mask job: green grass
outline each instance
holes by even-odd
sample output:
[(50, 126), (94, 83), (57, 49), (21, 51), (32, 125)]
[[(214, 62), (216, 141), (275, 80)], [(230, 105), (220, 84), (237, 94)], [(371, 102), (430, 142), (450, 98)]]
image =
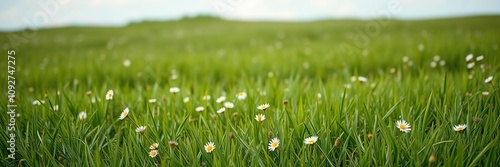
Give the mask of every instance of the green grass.
[[(380, 32), (369, 36), (369, 42), (358, 46), (355, 40), (357, 26), (365, 33), (364, 27), (374, 21), (352, 20), (330, 20), (310, 22), (242, 22), (205, 18), (184, 19), (179, 21), (134, 23), (124, 27), (74, 27), (43, 29), (26, 39), (22, 32), (0, 33), (0, 43), (5, 56), (10, 48), (16, 51), (16, 120), (16, 160), (8, 159), (7, 131), (1, 133), (0, 155), (3, 164), (15, 166), (152, 166), (156, 164), (163, 166), (496, 166), (500, 161), (500, 121), (498, 73), (499, 69), (500, 16), (474, 17), (408, 21), (392, 20), (385, 26), (380, 26)], [(220, 114), (215, 112), (223, 106), (214, 100), (223, 95), (236, 106)], [(476, 62), (473, 69), (466, 69), (465, 56), (471, 53), (475, 56), (484, 55), (484, 60)], [(10, 118), (7, 114), (7, 97), (0, 101), (2, 125), (6, 126)], [(406, 120), (411, 126), (411, 133), (401, 133), (395, 125), (397, 120)], [(159, 143), (159, 155), (154, 158), (149, 157), (149, 147), (154, 141)], [(281, 141), (279, 146), (274, 152), (268, 151), (268, 143), (275, 136)], [(435, 55), (446, 62), (445, 66), (429, 67)], [(304, 145), (304, 138), (317, 135), (319, 139), (314, 145)], [(350, 77), (360, 75), (369, 79), (366, 83), (352, 82)], [(468, 124), (464, 133), (453, 132), (453, 125)], [(203, 146), (209, 142), (215, 142), (215, 151), (206, 153)], [(7, 72), (0, 74), (4, 80), (0, 85), (7, 95)], [(128, 117), (122, 121), (118, 119), (125, 107), (131, 108)], [(235, 95), (242, 90), (249, 95), (245, 100), (238, 100)], [(107, 90), (115, 90), (113, 100), (104, 100)], [(144, 136), (136, 132), (137, 125), (147, 126)], [(256, 114), (265, 114), (266, 120), (258, 123), (254, 118)], [(269, 102), (270, 108), (265, 111), (257, 110), (257, 106)], [(86, 110), (87, 118), (83, 120), (78, 119), (78, 113)], [(179, 87), (180, 91), (177, 95), (169, 92), (170, 87)], [(7, 69), (7, 58), (1, 61), (0, 68)], [(483, 83), (488, 76), (494, 76), (492, 84)], [(42, 105), (33, 105), (33, 100), (46, 100)], [(173, 149), (167, 145), (169, 141), (179, 142)], [(413, 64), (402, 62), (403, 56), (407, 56)], [(130, 67), (125, 67), (122, 62), (127, 59), (131, 61)], [(12, 38), (22, 42), (13, 48)], [(428, 163), (432, 154), (436, 155), (436, 162)], [(200, 105), (206, 109), (199, 113), (194, 110)], [(211, 101), (202, 100), (203, 95), (211, 95)], [(157, 99), (157, 103), (148, 103), (148, 99)], [(60, 110), (52, 110), (56, 104)], [(481, 92), (490, 92), (486, 97)], [(188, 96), (189, 102), (182, 102)]]

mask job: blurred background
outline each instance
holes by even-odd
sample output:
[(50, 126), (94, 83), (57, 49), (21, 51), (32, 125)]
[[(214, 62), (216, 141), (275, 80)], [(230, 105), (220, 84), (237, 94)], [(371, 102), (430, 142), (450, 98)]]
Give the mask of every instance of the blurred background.
[[(132, 22), (147, 20), (172, 20), (200, 15), (211, 15), (233, 20), (258, 21), (262, 20), (283, 21), (307, 21), (323, 19), (342, 18), (370, 19), (383, 16), (385, 10), (397, 7), (398, 10), (391, 12), (392, 17), (402, 19), (421, 19), (478, 15), (500, 14), (500, 1), (496, 0), (354, 0), (350, 1), (332, 0), (277, 0), (273, 1), (259, 0), (140, 0), (21, 0), (12, 1), (1, 0), (0, 4), (0, 30), (7, 31), (17, 30), (29, 27), (57, 27), (73, 25), (112, 26), (122, 26)], [(43, 11), (47, 14), (36, 14)]]

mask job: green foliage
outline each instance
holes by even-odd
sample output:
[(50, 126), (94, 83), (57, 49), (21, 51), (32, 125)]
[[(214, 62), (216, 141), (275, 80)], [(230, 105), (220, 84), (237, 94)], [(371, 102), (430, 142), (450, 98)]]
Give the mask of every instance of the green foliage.
[[(7, 144), (2, 142), (0, 155), (4, 164), (19, 166), (182, 166), (496, 166), (500, 161), (500, 122), (498, 73), (500, 69), (499, 63), (500, 17), (494, 16), (409, 21), (391, 20), (386, 26), (377, 21), (345, 20), (332, 20), (296, 23), (226, 21), (209, 17), (187, 18), (178, 21), (134, 23), (125, 27), (78, 27), (56, 28), (38, 30), (32, 37), (25, 37), (26, 32), (0, 32), (0, 43), (4, 50), (13, 48), (12, 36), (27, 39), (16, 46), (16, 90), (17, 94), (16, 141), (16, 160), (7, 159)], [(216, 111), (225, 105), (214, 100), (223, 95), (236, 106), (220, 114)], [(472, 53), (476, 57), (484, 54), (484, 60), (475, 61), (475, 68), (467, 69), (465, 56)], [(407, 120), (412, 130), (408, 133), (401, 133), (396, 126), (397, 120)], [(274, 136), (281, 141), (276, 151), (268, 151), (268, 143)], [(149, 157), (149, 145), (159, 142), (158, 157)], [(317, 135), (319, 139), (314, 145), (304, 145), (304, 138)], [(215, 150), (210, 153), (205, 152), (204, 145), (209, 142), (215, 142)], [(350, 81), (352, 76), (364, 76), (369, 80), (365, 83)], [(379, 24), (378, 34), (365, 29), (366, 25)], [(367, 32), (369, 42), (361, 44), (355, 39)], [(461, 133), (454, 131), (453, 126), (467, 123), (467, 128)], [(125, 120), (117, 119), (127, 106), (131, 111)], [(249, 96), (244, 100), (238, 100), (235, 95), (243, 90)], [(255, 114), (265, 114), (266, 118), (263, 122), (256, 122)], [(136, 132), (137, 126), (147, 126), (144, 136)], [(113, 100), (105, 100), (107, 90), (114, 90)], [(268, 102), (271, 107), (263, 112), (257, 106)], [(430, 67), (436, 54), (440, 56), (436, 68)], [(8, 114), (0, 114), (1, 122), (10, 122)], [(5, 113), (7, 109), (7, 101), (1, 100), (0, 108)], [(179, 87), (181, 92), (174, 94), (169, 92), (170, 87)], [(87, 112), (87, 118), (82, 120), (77, 117), (81, 111)], [(485, 84), (487, 76), (494, 76), (493, 83)], [(10, 140), (6, 133), (1, 133), (1, 141)], [(45, 100), (42, 105), (32, 105), (34, 100)], [(428, 157), (436, 154), (436, 162), (431, 164)], [(177, 147), (169, 147), (169, 141), (177, 141)], [(206, 108), (201, 113), (194, 110), (199, 106)], [(211, 100), (203, 100), (204, 95), (211, 95)], [(124, 60), (130, 60), (130, 66), (124, 66)], [(7, 69), (3, 59), (0, 68)], [(5, 89), (7, 82), (1, 82), (0, 86)], [(1, 78), (8, 78), (4, 71)], [(406, 55), (408, 62), (401, 61)], [(481, 92), (490, 92), (485, 97)], [(148, 99), (157, 99), (151, 104)]]

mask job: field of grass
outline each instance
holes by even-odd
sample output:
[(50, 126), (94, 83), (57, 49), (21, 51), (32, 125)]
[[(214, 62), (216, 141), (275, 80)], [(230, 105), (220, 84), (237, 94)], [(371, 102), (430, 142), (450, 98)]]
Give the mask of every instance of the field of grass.
[[(330, 20), (310, 22), (241, 22), (199, 17), (174, 21), (133, 23), (125, 27), (71, 27), (0, 33), (0, 46), (4, 55), (0, 68), (8, 69), (7, 56), (9, 50), (15, 50), (15, 103), (8, 103), (8, 71), (2, 71), (0, 86), (4, 95), (0, 103), (2, 125), (6, 130), (1, 133), (0, 153), (2, 164), (13, 166), (301, 166), (495, 166), (500, 163), (500, 102), (498, 76), (500, 69), (500, 15), (474, 17), (410, 21), (390, 20)], [(16, 104), (15, 130), (9, 130), (10, 117), (7, 104)], [(15, 159), (9, 158), (9, 152), (11, 134), (15, 135)], [(408, 122), (412, 129), (403, 133), (395, 123), (400, 120)], [(269, 148), (269, 142), (276, 137), (280, 143), (272, 152)], [(212, 141), (216, 147), (210, 152), (205, 151), (205, 145)], [(464, 131), (455, 131), (453, 126), (467, 124)], [(312, 144), (304, 139), (317, 135), (317, 141)], [(123, 120), (119, 119), (126, 107), (130, 111)], [(265, 114), (265, 121), (256, 121), (257, 114)], [(219, 103), (222, 96), (234, 105)], [(257, 109), (261, 104), (270, 104), (269, 108), (262, 110)], [(146, 126), (144, 133), (135, 132), (139, 126)], [(106, 100), (108, 90), (113, 90), (112, 99)], [(239, 100), (237, 94), (247, 94), (245, 99)], [(159, 143), (157, 148), (149, 149), (153, 143)], [(465, 61), (468, 54), (474, 55), (471, 60)], [(156, 150), (158, 154), (151, 158), (152, 150)], [(356, 81), (357, 76), (366, 77)], [(492, 82), (486, 81), (492, 75)]]

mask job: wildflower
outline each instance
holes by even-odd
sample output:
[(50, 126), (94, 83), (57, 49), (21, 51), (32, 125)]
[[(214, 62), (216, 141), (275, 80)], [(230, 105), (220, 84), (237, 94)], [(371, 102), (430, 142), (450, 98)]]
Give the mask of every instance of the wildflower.
[(369, 140), (370, 139), (373, 138), (373, 134), (369, 133), (368, 134), (367, 136)]
[(152, 158), (156, 157), (158, 154), (158, 150), (152, 150), (149, 152), (149, 156)]
[(190, 100), (189, 97), (185, 97), (183, 100), (184, 103), (190, 102), (188, 101)]
[(53, 108), (54, 111), (58, 111), (59, 107), (58, 105), (54, 105)]
[(222, 96), (216, 99), (216, 103), (221, 103), (225, 101), (226, 99), (226, 97), (224, 96)]
[(475, 63), (473, 62), (471, 62), (467, 64), (467, 69), (472, 69), (474, 67)]
[(152, 143), (154, 144), (150, 145), (149, 149), (151, 150), (155, 150), (158, 149), (159, 145), (158, 143)]
[(467, 63), (468, 62), (469, 62), (474, 58), (473, 54), (468, 54), (465, 59)]
[(236, 96), (238, 100), (242, 100), (246, 99), (247, 95), (246, 92), (238, 92), (238, 94)]
[(158, 101), (155, 99), (149, 99), (148, 102), (151, 103), (156, 103)]
[(146, 130), (146, 126), (140, 126), (136, 128), (136, 132), (143, 134), (144, 134), (145, 130)]
[(257, 108), (257, 109), (265, 111), (268, 107), (269, 108), (270, 105), (267, 103), (265, 104), (259, 105)]
[(440, 56), (439, 55), (435, 55), (433, 58), (434, 61), (437, 62), (440, 60)]
[(208, 142), (204, 147), (207, 153), (211, 153), (215, 148), (215, 146), (213, 142)]
[(112, 100), (113, 98), (114, 93), (113, 90), (108, 90), (108, 92), (106, 94), (106, 100)]
[(270, 151), (273, 151), (279, 146), (280, 142), (278, 138), (273, 138), (269, 143), (269, 147), (268, 147)]
[(461, 133), (467, 128), (467, 125), (465, 124), (461, 125), (457, 125), (453, 127), (453, 130)]
[(433, 60), (430, 64), (431, 69), (432, 68), (435, 68), (437, 65), (438, 64), (434, 61)]
[(34, 105), (40, 105), (45, 103), (45, 101), (43, 100), (35, 100), (31, 103)]
[(79, 119), (82, 120), (87, 118), (87, 115), (85, 111), (83, 111), (79, 113), (78, 116)]
[(202, 97), (202, 99), (207, 101), (211, 99), (211, 96), (210, 95), (206, 95)]
[(204, 111), (204, 107), (202, 106), (198, 106), (200, 107), (196, 107), (195, 110), (195, 111), (200, 112)]
[(180, 89), (177, 87), (172, 87), (169, 89), (170, 93), (176, 94), (180, 92)]
[(480, 61), (484, 59), (484, 57), (485, 56), (481, 55), (477, 57), (476, 56), (476, 61)]
[(120, 115), (119, 119), (122, 120), (128, 116), (129, 112), (129, 108), (127, 106), (127, 109), (126, 107)]
[(489, 77), (485, 79), (485, 83), (491, 83), (493, 79), (493, 76), (489, 76)]
[(397, 127), (398, 127), (401, 132), (409, 133), (411, 131), (411, 127), (410, 124), (403, 120), (400, 120), (396, 122)]
[(223, 107), (221, 108), (218, 110), (217, 109), (217, 113), (219, 113), (220, 114), (225, 112), (226, 108)]
[(483, 96), (488, 96), (489, 94), (489, 92), (485, 92), (487, 91), (483, 92), (482, 93)]
[(225, 108), (232, 109), (230, 108), (234, 108), (234, 104), (230, 102), (225, 102), (224, 104)]
[(306, 138), (304, 141), (305, 144), (309, 145), (313, 144), (318, 140), (318, 136), (313, 136)]
[(282, 104), (283, 102), (283, 105), (287, 106), (285, 105), (288, 105), (289, 101), (287, 100), (283, 100)]
[(265, 115), (261, 114), (259, 114), (255, 116), (255, 119), (259, 122), (261, 122), (265, 120)]
[(407, 63), (409, 61), (409, 57), (408, 56), (404, 56), (402, 59), (403, 63)]
[(93, 92), (89, 90), (89, 91), (86, 92), (86, 96), (91, 97), (92, 93)]
[(367, 82), (367, 78), (362, 76), (357, 76), (359, 77), (353, 76), (352, 75), (351, 80), (352, 82), (356, 82), (357, 81), (361, 83), (363, 83)]
[(174, 141), (169, 141), (168, 143), (171, 148), (176, 148), (174, 147), (178, 146), (178, 142)]

